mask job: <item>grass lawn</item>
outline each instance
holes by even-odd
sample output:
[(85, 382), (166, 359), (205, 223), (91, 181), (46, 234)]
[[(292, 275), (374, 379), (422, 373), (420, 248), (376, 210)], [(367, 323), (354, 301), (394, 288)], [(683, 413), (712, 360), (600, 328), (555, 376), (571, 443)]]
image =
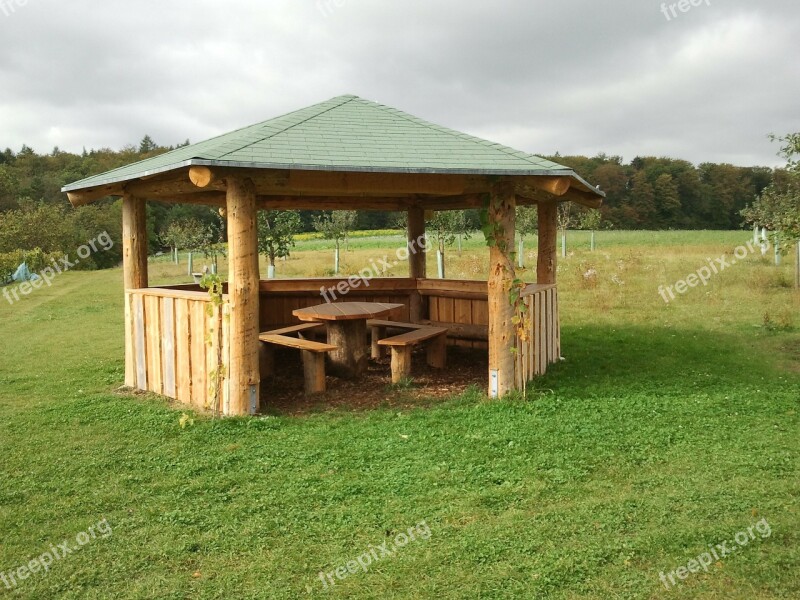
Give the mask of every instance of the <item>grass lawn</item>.
[[(18, 568), (67, 540), (77, 550), (8, 588), (0, 578), (0, 598), (410, 598), (751, 598), (800, 598), (800, 293), (792, 289), (793, 262), (777, 268), (753, 254), (666, 305), (658, 292), (747, 241), (743, 232), (602, 232), (592, 254), (586, 234), (571, 234), (569, 256), (559, 264), (565, 361), (530, 387), (527, 396), (489, 402), (481, 389), (411, 410), (327, 411), (309, 415), (215, 420), (167, 405), (162, 399), (117, 393), (123, 379), (121, 272), (68, 273), (13, 306), (0, 299), (0, 575), (18, 574)], [(278, 276), (323, 276), (333, 260), (328, 243), (308, 239), (278, 269)], [(354, 239), (342, 261), (353, 273), (400, 246), (402, 237)], [(486, 272), (487, 252), (474, 238), (448, 257), (448, 276), (478, 279)], [(151, 266), (152, 284), (186, 280), (181, 268), (157, 259)], [(681, 580), (675, 572), (713, 548), (719, 556), (708, 567)], [(420, 522), (416, 539), (401, 547), (392, 546)], [(85, 534), (105, 518), (112, 535)], [(677, 581), (666, 590), (661, 572)], [(723, 543), (731, 554), (719, 557)]]

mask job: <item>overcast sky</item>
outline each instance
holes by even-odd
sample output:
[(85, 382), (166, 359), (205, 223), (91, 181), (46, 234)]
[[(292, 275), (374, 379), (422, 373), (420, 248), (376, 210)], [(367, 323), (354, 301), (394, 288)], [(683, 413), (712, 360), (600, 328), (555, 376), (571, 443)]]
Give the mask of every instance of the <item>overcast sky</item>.
[(149, 134), (160, 144), (194, 142), (343, 94), (353, 94), (410, 112), (428, 120), (537, 154), (614, 154), (629, 160), (640, 154), (747, 165), (780, 165), (767, 134), (800, 131), (800, 3), (795, 0), (695, 0), (686, 13), (655, 0), (495, 0), (489, 3), (472, 0), (158, 0), (0, 0), (0, 148), (29, 145), (39, 152), (106, 147), (118, 149)]

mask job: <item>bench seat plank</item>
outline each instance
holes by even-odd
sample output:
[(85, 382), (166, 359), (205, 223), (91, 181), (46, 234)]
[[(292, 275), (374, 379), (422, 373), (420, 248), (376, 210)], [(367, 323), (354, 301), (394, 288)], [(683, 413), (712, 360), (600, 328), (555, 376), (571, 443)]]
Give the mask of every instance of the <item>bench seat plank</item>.
[(337, 350), (337, 346), (283, 335), (278, 335), (270, 333), (265, 333), (259, 335), (259, 340), (265, 343), (289, 347), (316, 353), (323, 353)]
[(452, 339), (460, 339), (480, 341), (488, 341), (488, 325), (457, 323), (444, 322), (440, 321), (422, 320), (422, 326), (427, 327), (442, 327), (448, 329), (448, 337)]
[(316, 329), (323, 327), (324, 323), (303, 323), (278, 329), (262, 332), (261, 335), (267, 334), (276, 335), (285, 335), (295, 333), (300, 333)]
[(367, 321), (367, 325), (370, 327), (393, 328), (414, 330), (426, 328), (430, 328), (430, 325), (417, 324), (411, 323), (383, 320), (372, 319)]
[(425, 327), (423, 328), (414, 330), (395, 336), (383, 339), (377, 342), (379, 345), (392, 347), (397, 346), (412, 346), (424, 341), (440, 336), (447, 335), (447, 329), (435, 327)]

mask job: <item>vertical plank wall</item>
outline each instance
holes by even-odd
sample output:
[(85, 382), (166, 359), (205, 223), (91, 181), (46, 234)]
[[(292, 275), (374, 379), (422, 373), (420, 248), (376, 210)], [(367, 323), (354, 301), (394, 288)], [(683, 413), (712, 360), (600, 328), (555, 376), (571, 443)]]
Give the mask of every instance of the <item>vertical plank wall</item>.
[(558, 304), (558, 294), (556, 285), (530, 285), (523, 295), (523, 299), (528, 309), (531, 321), (525, 340), (517, 338), (517, 362), (516, 369), (518, 386), (522, 387), (524, 383), (545, 374), (549, 365), (559, 361), (561, 354), (560, 322)]
[[(206, 293), (163, 289), (130, 290), (126, 294), (126, 343), (126, 372), (130, 370), (136, 388), (168, 397), (201, 410), (229, 414), (227, 379), (229, 350), (228, 335), (228, 306), (227, 302), (209, 312), (212, 302)], [(128, 354), (132, 362), (128, 366)]]

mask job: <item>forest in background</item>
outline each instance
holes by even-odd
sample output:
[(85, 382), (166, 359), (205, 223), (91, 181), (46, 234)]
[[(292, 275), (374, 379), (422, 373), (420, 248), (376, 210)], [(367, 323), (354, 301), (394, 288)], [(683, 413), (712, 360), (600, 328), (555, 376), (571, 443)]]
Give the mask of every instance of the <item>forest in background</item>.
[[(728, 164), (703, 163), (697, 166), (685, 160), (667, 158), (637, 157), (625, 164), (620, 157), (602, 154), (592, 157), (555, 155), (546, 157), (571, 168), (607, 193), (602, 211), (602, 228), (663, 230), (668, 229), (740, 229), (744, 223), (740, 213), (773, 181), (775, 170), (768, 167), (739, 167)], [(119, 151), (104, 149), (73, 154), (56, 148), (49, 154), (39, 154), (25, 145), (18, 153), (8, 149), (0, 153), (0, 254), (41, 249), (45, 254), (67, 252), (106, 230), (115, 241), (120, 239), (120, 202), (110, 199), (77, 209), (72, 209), (60, 188), (69, 183), (175, 149), (158, 145), (147, 135), (138, 146), (128, 146)], [(164, 234), (171, 223), (178, 220), (194, 218), (223, 233), (218, 212), (206, 207), (149, 202), (148, 223), (151, 248), (165, 247)], [(397, 215), (385, 212), (358, 213), (355, 229), (382, 229), (396, 225)], [(122, 248), (117, 247), (85, 263), (82, 268), (103, 268), (119, 263)], [(302, 231), (312, 231), (320, 212), (304, 211), (300, 213)], [(475, 230), (479, 228), (477, 211), (471, 211), (469, 217)]]

